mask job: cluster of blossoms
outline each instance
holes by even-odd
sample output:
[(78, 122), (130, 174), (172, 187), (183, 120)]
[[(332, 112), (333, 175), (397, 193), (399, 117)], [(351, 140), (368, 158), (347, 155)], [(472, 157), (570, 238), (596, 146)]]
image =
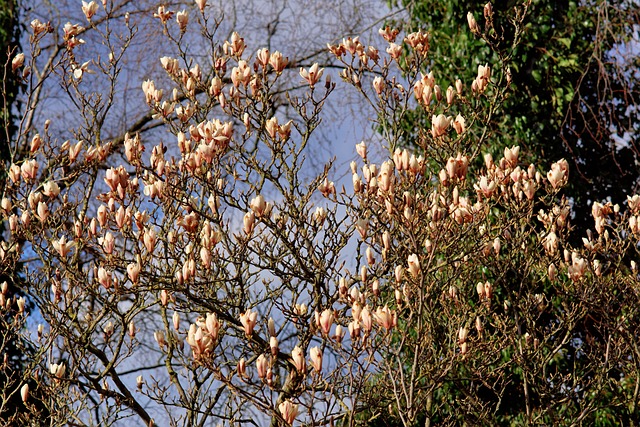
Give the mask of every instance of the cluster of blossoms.
[[(325, 70), (316, 63), (291, 73), (305, 88), (301, 95), (284, 97), (295, 117), (278, 118), (276, 84), (285, 74), (290, 61), (279, 52), (263, 48), (251, 53), (242, 37), (235, 32), (214, 50), (208, 67), (184, 54), (177, 59), (165, 55), (159, 60), (172, 88), (146, 79), (139, 94), (155, 121), (169, 136), (153, 146), (141, 131), (126, 133), (120, 140), (104, 141), (85, 128), (77, 133), (96, 136), (57, 144), (47, 127), (24, 138), (22, 154), (8, 168), (0, 206), (8, 238), (0, 244), (2, 265), (26, 264), (23, 280), (46, 325), (37, 328), (35, 368), (13, 385), (25, 403), (46, 392), (70, 413), (84, 407), (74, 396), (98, 395), (99, 405), (126, 407), (150, 425), (154, 423), (138, 396), (165, 407), (177, 406), (201, 425), (209, 415), (231, 420), (246, 412), (261, 412), (275, 423), (324, 425), (371, 410), (367, 403), (381, 399), (410, 424), (419, 419), (418, 409), (439, 398), (436, 411), (461, 407), (456, 394), (440, 392), (471, 383), (495, 386), (496, 396), (506, 393), (503, 379), (519, 371), (528, 379), (577, 342), (574, 328), (588, 309), (605, 303), (618, 279), (629, 296), (637, 292), (637, 264), (611, 272), (613, 264), (625, 265), (640, 233), (640, 196), (629, 196), (627, 212), (610, 202), (593, 203), (594, 230), (576, 247), (568, 242), (570, 207), (560, 194), (569, 179), (568, 161), (557, 160), (546, 174), (526, 163), (518, 146), (506, 147), (498, 160), (487, 153), (476, 127), (484, 125), (482, 112), (471, 109), (472, 99), (488, 100), (501, 90), (489, 65), (480, 66), (474, 82), (453, 81), (445, 90), (436, 81), (436, 70), (424, 72), (430, 47), (429, 34), (420, 30), (399, 39), (399, 30), (387, 27), (379, 31), (386, 49), (366, 45), (356, 36), (328, 48), (344, 66), (342, 77), (371, 101), (386, 139), (382, 156), (366, 142), (356, 143), (350, 190), (331, 180), (332, 165), (315, 174), (307, 171), (305, 146), (335, 85), (326, 80), (324, 93), (318, 86)], [(198, 0), (191, 13), (160, 6), (154, 14), (166, 37), (178, 43), (196, 22), (206, 23), (207, 0)], [(413, 148), (403, 146), (397, 119), (415, 104), (428, 120)], [(28, 298), (9, 296), (12, 284), (2, 283), (0, 309), (19, 331), (28, 317)], [(136, 356), (150, 351), (162, 362), (167, 386), (154, 373), (146, 382), (140, 374), (131, 393), (120, 369), (126, 362), (143, 371), (156, 365)], [(616, 343), (633, 330), (633, 299), (615, 301), (624, 313), (614, 312)], [(81, 45), (85, 27), (69, 24), (64, 27), (65, 46), (71, 53)], [(70, 66), (65, 81), (77, 89), (91, 61)], [(82, 10), (91, 27), (98, 24), (99, 6), (83, 1)], [(14, 74), (24, 76), (25, 54), (17, 54), (10, 63)], [(559, 374), (543, 387), (560, 387), (551, 396), (571, 391)], [(50, 30), (36, 21), (32, 25), (34, 41)], [(631, 353), (625, 347), (615, 363), (622, 370)], [(480, 33), (477, 21), (469, 15), (470, 31)], [(482, 400), (469, 400), (470, 407), (490, 407)], [(464, 389), (465, 396), (477, 396), (477, 389)], [(407, 75), (402, 79), (390, 69), (397, 67)], [(568, 294), (574, 305), (557, 302)], [(37, 391), (27, 382), (40, 379)], [(490, 6), (484, 18), (494, 19)]]

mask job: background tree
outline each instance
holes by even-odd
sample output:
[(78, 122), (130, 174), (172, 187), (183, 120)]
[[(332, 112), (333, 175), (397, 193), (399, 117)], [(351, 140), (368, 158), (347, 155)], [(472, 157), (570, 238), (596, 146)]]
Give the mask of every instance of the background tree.
[[(513, 90), (501, 105), (488, 126), (493, 136), (488, 150), (495, 154), (511, 144), (519, 144), (530, 161), (551, 162), (561, 158), (569, 159), (576, 176), (565, 191), (572, 201), (573, 217), (572, 225), (583, 232), (590, 226), (588, 215), (592, 203), (609, 197), (618, 200), (635, 191), (638, 183), (638, 148), (635, 135), (637, 131), (638, 75), (633, 71), (637, 66), (637, 27), (640, 18), (638, 6), (633, 2), (588, 1), (584, 2), (535, 0), (527, 2), (526, 18), (518, 36), (513, 23), (520, 9), (519, 3), (514, 1), (491, 3), (491, 9), (485, 8), (486, 1), (443, 1), (396, 1), (407, 9), (407, 28), (425, 28), (429, 33), (434, 56), (425, 68), (464, 80), (474, 77), (469, 64), (504, 63), (511, 71)], [(411, 145), (416, 138), (415, 123), (429, 123), (417, 110), (405, 123), (407, 143)], [(475, 33), (469, 30), (467, 16), (470, 12), (478, 24)]]

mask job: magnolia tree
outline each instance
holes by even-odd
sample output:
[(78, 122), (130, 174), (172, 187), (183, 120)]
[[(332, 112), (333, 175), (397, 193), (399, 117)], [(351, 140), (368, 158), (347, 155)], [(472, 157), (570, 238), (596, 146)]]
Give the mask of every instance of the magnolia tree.
[[(3, 273), (12, 277), (2, 285), (0, 347), (15, 339), (31, 354), (23, 371), (9, 373), (0, 393), (0, 414), (20, 395), (22, 405), (8, 422), (17, 425), (117, 425), (130, 418), (137, 425), (299, 425), (556, 423), (563, 425), (638, 423), (640, 290), (636, 266), (640, 197), (593, 204), (594, 228), (577, 248), (569, 246), (570, 204), (560, 193), (570, 177), (566, 160), (558, 160), (547, 169), (520, 163), (518, 146), (508, 148), (498, 160), (481, 153), (490, 134), (483, 130), (509, 93), (510, 71), (500, 63), (480, 65), (474, 82), (423, 71), (431, 54), (428, 34), (385, 28), (370, 46), (350, 37), (328, 48), (342, 65), (343, 84), (331, 83), (317, 64), (296, 70), (295, 79), (304, 89), (281, 93), (277, 82), (290, 76), (287, 54), (263, 48), (250, 52), (240, 34), (221, 40), (202, 0), (189, 12), (160, 7), (154, 12), (163, 42), (180, 56), (159, 58), (166, 75), (140, 83), (140, 93), (162, 131), (148, 136), (132, 132), (120, 140), (103, 140), (95, 123), (76, 129), (77, 139), (63, 142), (44, 125), (40, 134), (25, 128), (14, 141), (5, 168), (1, 210), (7, 231), (0, 247)], [(330, 160), (316, 172), (306, 167), (324, 104), (351, 85), (367, 101), (383, 136), (381, 144), (355, 144), (351, 186), (332, 182), (345, 174)], [(100, 117), (101, 103), (83, 78), (93, 70), (97, 77), (117, 80), (119, 48), (89, 64), (76, 60), (81, 24), (69, 24), (64, 31), (64, 58), (54, 70), (66, 82), (71, 101), (82, 99), (85, 117)], [(400, 122), (417, 104), (432, 116), (431, 128), (423, 130), (415, 153), (399, 148)], [(36, 21), (31, 24), (31, 55), (15, 54), (10, 71), (25, 77), (28, 95), (37, 92), (28, 69), (52, 28)], [(208, 57), (196, 59), (185, 44), (187, 34), (199, 35), (211, 43)], [(82, 7), (89, 24), (101, 13), (131, 29), (130, 16), (117, 17), (90, 1)], [(274, 113), (282, 102), (295, 114), (287, 120)], [(25, 297), (12, 297), (11, 287), (20, 288)]]

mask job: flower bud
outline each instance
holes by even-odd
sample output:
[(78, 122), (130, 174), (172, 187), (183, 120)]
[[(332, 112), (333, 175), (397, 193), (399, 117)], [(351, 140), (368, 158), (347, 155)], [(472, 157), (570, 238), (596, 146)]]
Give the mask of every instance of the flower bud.
[(277, 356), (279, 349), (278, 345), (278, 341), (276, 337), (275, 336), (271, 336), (270, 339), (270, 343), (269, 341), (271, 352), (274, 357)]
[(139, 375), (138, 377), (137, 375), (136, 382), (138, 390), (141, 390), (143, 386), (144, 382), (142, 375)]
[(316, 372), (320, 373), (322, 369), (322, 360), (323, 355), (322, 350), (318, 347), (317, 346), (310, 349), (310, 356), (311, 362), (313, 367)]
[(26, 403), (29, 397), (29, 386), (28, 384), (24, 384), (21, 388), (20, 390), (20, 394), (23, 402)]
[(24, 53), (19, 53), (13, 57), (11, 65), (12, 65), (12, 71), (14, 72), (18, 69), (23, 66), (25, 58), (25, 57)]
[(472, 33), (476, 34), (480, 32), (479, 27), (476, 20), (475, 19), (474, 15), (470, 12), (468, 12), (467, 17), (468, 24), (470, 29)]

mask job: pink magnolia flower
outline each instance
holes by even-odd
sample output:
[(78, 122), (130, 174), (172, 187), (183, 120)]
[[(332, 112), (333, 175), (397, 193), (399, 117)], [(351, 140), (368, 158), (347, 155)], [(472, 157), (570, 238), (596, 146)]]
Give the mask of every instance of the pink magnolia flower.
[(281, 73), (286, 67), (288, 63), (288, 58), (284, 58), (282, 54), (278, 51), (274, 51), (271, 55), (269, 59), (270, 64), (276, 72), (277, 73)]
[(561, 160), (553, 164), (550, 171), (547, 174), (547, 178), (551, 184), (554, 189), (558, 188), (566, 184), (568, 177), (568, 164), (565, 159), (561, 159)]
[(278, 409), (287, 424), (292, 425), (298, 414), (298, 405), (293, 403), (289, 400), (286, 400), (279, 404)]
[(257, 322), (258, 313), (253, 311), (250, 308), (240, 315), (240, 321), (243, 326), (246, 336), (249, 337), (253, 334), (254, 329)]
[(163, 24), (165, 23), (173, 16), (174, 12), (167, 10), (164, 5), (160, 5), (162, 6), (159, 6), (156, 13), (154, 13), (153, 17), (158, 18), (160, 19)]
[(311, 362), (313, 367), (316, 372), (320, 373), (322, 369), (322, 365), (323, 355), (322, 350), (318, 347), (317, 346), (310, 349), (310, 356)]
[(20, 392), (21, 398), (24, 403), (26, 403), (29, 397), (29, 385), (27, 384), (25, 384), (21, 387)]
[(384, 28), (380, 28), (378, 31), (379, 35), (383, 37), (386, 41), (390, 43), (394, 42), (396, 38), (399, 33), (399, 30), (394, 28), (389, 28), (391, 27), (387, 26)]
[(306, 363), (303, 351), (300, 347), (296, 345), (292, 351), (291, 355), (292, 357), (293, 363), (295, 367), (298, 371), (299, 372), (303, 374), (306, 372)]
[(230, 40), (224, 43), (223, 48), (224, 52), (231, 56), (235, 56), (237, 57), (241, 56), (244, 51), (246, 47), (244, 40), (237, 32), (233, 32), (231, 36)]
[(69, 242), (66, 240), (66, 236), (62, 236), (59, 240), (54, 240), (53, 239), (52, 244), (55, 250), (59, 253), (62, 258), (66, 258), (72, 247), (75, 246), (75, 242)]
[(478, 65), (478, 74), (476, 78), (473, 83), (472, 88), (475, 87), (475, 90), (480, 93), (484, 92), (489, 83), (491, 75), (491, 68), (486, 64), (484, 65)]
[(269, 342), (271, 352), (274, 357), (278, 355), (279, 349), (278, 340), (275, 336), (271, 336)]
[(399, 45), (395, 43), (390, 43), (386, 50), (386, 52), (390, 55), (392, 59), (396, 60), (401, 57), (402, 51), (402, 46)]
[(373, 326), (373, 317), (370, 310), (368, 306), (364, 306), (362, 310), (360, 316), (361, 323), (364, 330), (367, 335), (369, 334)]
[(382, 77), (378, 76), (379, 77), (374, 78), (372, 85), (376, 93), (379, 95), (383, 92), (386, 86), (384, 79)]
[(14, 71), (14, 72), (18, 69), (23, 66), (25, 58), (25, 57), (24, 53), (17, 53), (12, 60), (11, 64), (12, 66), (12, 71)]
[(450, 125), (452, 120), (451, 117), (448, 117), (443, 114), (437, 116), (433, 115), (432, 118), (432, 134), (433, 138), (436, 138), (445, 135), (447, 130)]
[(37, 215), (41, 222), (46, 222), (46, 221), (49, 216), (49, 209), (45, 202), (40, 201), (39, 203), (38, 201), (37, 211)]
[(256, 362), (256, 366), (258, 374), (259, 379), (264, 379), (266, 376), (268, 367), (268, 363), (267, 358), (263, 355), (265, 354), (261, 354), (257, 359)]
[(92, 17), (97, 13), (98, 8), (98, 4), (94, 1), (92, 1), (88, 3), (84, 1), (82, 1), (82, 10), (85, 16), (88, 21), (91, 21)]
[(465, 132), (466, 130), (466, 123), (464, 117), (462, 117), (459, 113), (452, 124), (457, 134), (459, 135)]
[(201, 12), (203, 12), (207, 4), (207, 0), (195, 0), (196, 4)]
[(184, 10), (178, 12), (176, 16), (176, 20), (180, 29), (181, 32), (185, 32), (188, 24), (188, 12)]
[(395, 311), (390, 310), (386, 304), (383, 308), (379, 306), (374, 314), (374, 317), (377, 323), (382, 327), (387, 330), (392, 329), (396, 324), (396, 315)]
[(420, 262), (418, 256), (415, 254), (411, 254), (408, 258), (408, 268), (411, 275), (415, 278), (419, 276), (421, 272)]
[(309, 69), (308, 71), (301, 67), (299, 72), (301, 77), (308, 82), (308, 83), (312, 89), (321, 77), (325, 69), (319, 67), (318, 63), (314, 63)]
[(321, 330), (323, 335), (328, 336), (329, 333), (334, 320), (334, 315), (333, 310), (329, 309), (325, 309), (318, 317), (317, 325)]
[(471, 32), (475, 34), (480, 32), (479, 27), (475, 18), (472, 12), (468, 12), (467, 17), (468, 24), (471, 31)]
[(453, 102), (455, 94), (455, 91), (453, 87), (451, 86), (449, 86), (446, 91), (446, 100), (448, 105), (451, 105)]
[(334, 183), (326, 178), (325, 178), (323, 182), (318, 186), (318, 190), (321, 192), (324, 197), (329, 197), (329, 195), (334, 194), (336, 192)]
[(35, 179), (39, 168), (38, 162), (34, 159), (26, 161), (22, 164), (21, 168), (21, 172), (22, 178), (26, 181), (30, 181)]
[(241, 379), (246, 377), (246, 362), (245, 358), (242, 358), (238, 361), (237, 366), (237, 372)]

